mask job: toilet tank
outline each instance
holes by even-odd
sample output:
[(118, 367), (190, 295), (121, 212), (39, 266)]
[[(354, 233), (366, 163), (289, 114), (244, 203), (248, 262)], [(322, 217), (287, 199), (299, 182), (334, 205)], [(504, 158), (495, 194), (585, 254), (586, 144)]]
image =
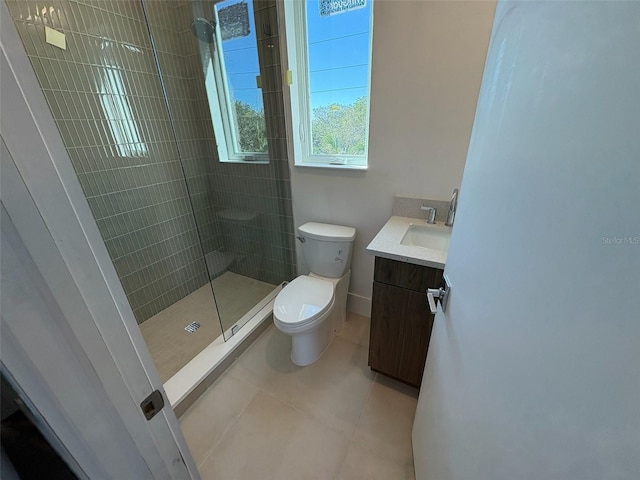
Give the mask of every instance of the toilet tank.
[(353, 246), (356, 232), (355, 228), (321, 223), (310, 222), (304, 224), (298, 228), (298, 240), (302, 242), (303, 253), (311, 272), (322, 276), (338, 278), (343, 276), (350, 268)]

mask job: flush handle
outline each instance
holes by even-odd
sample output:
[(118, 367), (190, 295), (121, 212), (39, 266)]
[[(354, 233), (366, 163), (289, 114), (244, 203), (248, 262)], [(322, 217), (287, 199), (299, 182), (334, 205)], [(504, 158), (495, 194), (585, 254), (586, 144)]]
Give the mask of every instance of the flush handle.
[(450, 291), (450, 285), (447, 277), (445, 275), (443, 278), (444, 285), (441, 287), (436, 289), (434, 288), (430, 288), (426, 290), (426, 294), (430, 310), (432, 314), (437, 314), (437, 308), (436, 299), (439, 299), (442, 307), (443, 312), (446, 311), (447, 304)]

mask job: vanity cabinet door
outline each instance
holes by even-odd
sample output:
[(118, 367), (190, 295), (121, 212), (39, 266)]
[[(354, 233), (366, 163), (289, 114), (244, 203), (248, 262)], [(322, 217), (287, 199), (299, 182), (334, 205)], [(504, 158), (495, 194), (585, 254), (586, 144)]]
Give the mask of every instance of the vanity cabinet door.
[(428, 309), (425, 294), (407, 289), (378, 282), (374, 282), (369, 359), (369, 364), (373, 370), (384, 374), (419, 388), (421, 382), (433, 321), (433, 316)]
[(424, 369), (434, 318), (429, 309), (426, 297), (426, 293), (422, 292), (408, 291), (403, 311), (404, 322), (404, 330), (402, 352), (402, 376), (405, 382), (420, 388)]
[(408, 290), (374, 281), (369, 348), (369, 365), (373, 370), (398, 379), (402, 377), (402, 353), (404, 340), (403, 315), (403, 307)]
[(426, 288), (438, 288), (442, 281), (442, 270), (376, 257), (372, 304), (369, 356), (369, 365), (374, 370), (419, 388), (421, 383), (434, 317), (429, 310), (426, 297)]

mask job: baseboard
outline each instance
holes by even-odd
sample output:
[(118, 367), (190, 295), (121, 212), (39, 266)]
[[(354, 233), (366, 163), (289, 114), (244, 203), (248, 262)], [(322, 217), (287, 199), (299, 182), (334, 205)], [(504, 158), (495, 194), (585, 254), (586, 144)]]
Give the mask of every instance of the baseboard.
[(354, 313), (370, 318), (371, 314), (371, 306), (372, 302), (371, 298), (361, 296), (353, 293), (349, 293), (347, 299), (347, 310)]

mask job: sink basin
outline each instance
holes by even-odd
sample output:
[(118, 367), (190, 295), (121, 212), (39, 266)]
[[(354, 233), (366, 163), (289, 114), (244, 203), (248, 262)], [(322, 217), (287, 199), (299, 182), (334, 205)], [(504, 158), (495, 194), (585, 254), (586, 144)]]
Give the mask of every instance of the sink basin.
[(400, 243), (406, 246), (415, 246), (437, 250), (447, 251), (448, 249), (451, 231), (448, 229), (440, 228), (435, 226), (427, 225), (410, 224)]

